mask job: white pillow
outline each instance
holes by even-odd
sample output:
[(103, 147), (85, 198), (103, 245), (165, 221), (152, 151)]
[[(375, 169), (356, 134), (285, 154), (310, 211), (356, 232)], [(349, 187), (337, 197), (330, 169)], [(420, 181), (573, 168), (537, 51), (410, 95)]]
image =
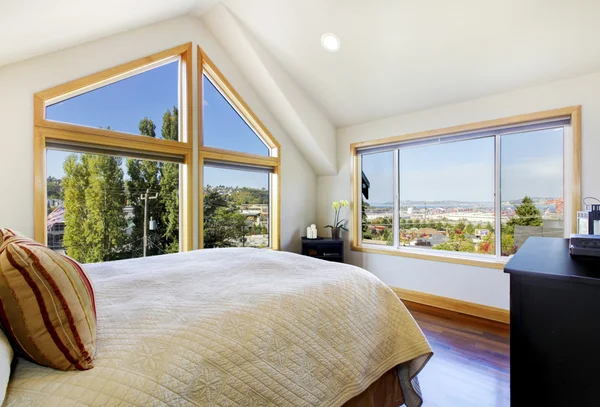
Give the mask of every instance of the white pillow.
[(13, 359), (13, 351), (11, 346), (6, 336), (2, 330), (0, 330), (0, 406), (4, 401), (11, 371), (11, 363)]

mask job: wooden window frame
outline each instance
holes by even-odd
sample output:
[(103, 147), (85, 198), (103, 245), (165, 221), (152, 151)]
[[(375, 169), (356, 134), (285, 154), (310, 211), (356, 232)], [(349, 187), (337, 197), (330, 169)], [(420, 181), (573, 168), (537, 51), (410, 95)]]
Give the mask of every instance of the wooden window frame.
[[(197, 52), (198, 96), (198, 192), (199, 196), (198, 221), (198, 240), (199, 248), (204, 248), (204, 226), (203, 195), (204, 191), (203, 178), (204, 160), (222, 161), (227, 163), (251, 165), (273, 168), (270, 178), (270, 213), (269, 217), (270, 225), (270, 249), (280, 250), (280, 217), (281, 195), (281, 146), (260, 120), (249, 107), (221, 72), (199, 46)], [(270, 156), (264, 156), (204, 146), (203, 139), (203, 76), (205, 72), (210, 80), (217, 85), (218, 89), (234, 107), (241, 116), (256, 133), (259, 138), (266, 144), (270, 151)]]
[[(155, 156), (174, 155), (182, 157), (186, 173), (182, 174), (185, 182), (181, 184), (183, 198), (180, 203), (180, 214), (181, 236), (180, 249), (185, 252), (193, 249), (193, 174), (192, 69), (192, 44), (191, 42), (130, 62), (45, 90), (34, 95), (34, 239), (46, 245), (47, 235), (47, 219), (46, 150), (47, 142), (58, 142), (76, 149), (78, 145), (88, 145), (106, 148), (118, 155), (120, 151), (132, 155)], [(122, 77), (127, 77), (153, 65), (174, 57), (180, 58), (179, 87), (179, 100), (180, 122), (179, 133), (182, 141), (163, 140), (116, 131), (48, 120), (45, 118), (46, 104), (56, 99), (78, 94), (83, 90), (91, 90), (102, 86)]]
[[(581, 105), (562, 108), (462, 125), (386, 138), (354, 143), (350, 144), (351, 170), (351, 250), (361, 252), (381, 254), (481, 267), (503, 269), (507, 260), (495, 258), (488, 260), (463, 257), (455, 255), (449, 255), (442, 252), (430, 253), (426, 252), (420, 253), (406, 251), (399, 248), (375, 248), (360, 244), (361, 200), (361, 179), (358, 148), (382, 146), (399, 142), (437, 137), (460, 133), (489, 129), (498, 127), (522, 125), (534, 122), (569, 117), (572, 134), (572, 159), (570, 171), (570, 197), (565, 196), (565, 200), (570, 199), (571, 219), (570, 218), (572, 232), (576, 234), (577, 216), (577, 211), (581, 209), (582, 202), (581, 183)], [(495, 193), (499, 192), (495, 186)]]

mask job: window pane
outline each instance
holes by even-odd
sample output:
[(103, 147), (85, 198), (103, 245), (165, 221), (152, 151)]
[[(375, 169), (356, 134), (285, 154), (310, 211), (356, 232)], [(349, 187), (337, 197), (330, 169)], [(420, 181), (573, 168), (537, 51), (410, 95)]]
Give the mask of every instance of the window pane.
[(249, 247), (262, 248), (269, 247), (269, 218), (270, 214), (269, 199), (269, 182), (270, 174), (245, 170), (218, 168), (204, 166), (204, 248), (231, 247)]
[(494, 254), (494, 144), (494, 137), (401, 149), (399, 155), (399, 177), (400, 217), (399, 221), (400, 245), (415, 248), (487, 254)]
[(563, 128), (505, 135), (501, 137), (501, 188), (502, 254), (506, 256), (514, 254), (529, 236), (564, 237), (563, 163)]
[(268, 148), (257, 135), (254, 131), (238, 113), (207, 77), (203, 74), (203, 144), (205, 146), (265, 156), (269, 156), (270, 152)]
[(48, 120), (63, 122), (97, 128), (106, 128), (122, 132), (165, 139), (178, 140), (178, 100), (179, 62), (175, 61), (167, 64), (57, 103), (46, 107), (46, 116)]
[[(81, 262), (90, 263), (144, 256), (144, 246), (147, 256), (179, 252), (179, 183), (180, 165), (176, 164), (110, 156), (47, 150), (47, 181), (48, 215), (47, 221), (48, 247), (63, 252)], [(147, 196), (147, 223), (143, 223)], [(144, 227), (148, 238), (144, 244)]]
[(392, 151), (361, 155), (362, 181), (362, 243), (386, 245), (393, 245), (393, 206), (394, 193), (393, 189), (394, 181), (394, 160)]

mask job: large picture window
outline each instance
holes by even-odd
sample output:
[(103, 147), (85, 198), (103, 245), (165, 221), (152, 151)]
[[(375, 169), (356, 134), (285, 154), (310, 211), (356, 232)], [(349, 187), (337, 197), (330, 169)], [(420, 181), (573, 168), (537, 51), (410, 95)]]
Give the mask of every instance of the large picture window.
[(506, 259), (518, 251), (529, 236), (563, 237), (571, 234), (580, 199), (579, 184), (579, 108), (567, 108), (535, 115), (536, 121), (524, 117), (479, 124), (429, 134), (408, 136), (382, 142), (360, 143), (352, 146), (355, 166), (353, 170), (354, 184), (353, 231), (353, 249), (486, 266), (501, 266)]
[[(192, 107), (192, 44), (188, 43), (37, 93), (34, 98), (35, 239), (84, 263), (167, 254), (196, 248), (247, 247), (280, 249), (280, 145), (204, 52), (197, 47), (198, 109)], [(198, 205), (194, 205), (194, 167), (198, 172)], [(193, 111), (198, 113), (198, 134), (192, 134)], [(193, 217), (198, 221), (197, 241), (193, 235)], [(198, 141), (197, 161), (193, 150), (194, 139)]]

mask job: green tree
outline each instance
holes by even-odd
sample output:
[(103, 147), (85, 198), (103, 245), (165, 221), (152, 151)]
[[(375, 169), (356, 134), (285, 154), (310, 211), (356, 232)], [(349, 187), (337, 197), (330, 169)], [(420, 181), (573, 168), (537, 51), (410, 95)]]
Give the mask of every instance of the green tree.
[(84, 222), (84, 232), (86, 236), (87, 252), (86, 262), (96, 262), (114, 260), (120, 258), (126, 236), (125, 232), (126, 224), (124, 209), (125, 203), (123, 172), (121, 168), (123, 158), (100, 155), (87, 155), (86, 163), (89, 176), (89, 184), (86, 190), (85, 203), (87, 210), (87, 218)]
[(86, 262), (87, 256), (87, 248), (85, 230), (85, 222), (87, 218), (87, 209), (85, 204), (86, 198), (86, 193), (89, 183), (89, 176), (86, 163), (86, 155), (82, 156), (81, 160), (74, 154), (67, 157), (63, 165), (64, 175), (62, 183), (64, 190), (64, 203), (65, 213), (64, 217), (66, 226), (63, 241), (64, 246), (68, 255), (82, 262)]
[(246, 217), (237, 211), (237, 208), (229, 203), (221, 193), (215, 189), (207, 186), (204, 191), (204, 248), (228, 247), (235, 246), (235, 240), (244, 239), (247, 232), (246, 221)]
[(462, 252), (475, 252), (475, 244), (470, 240), (466, 239), (458, 242), (457, 247), (457, 251)]
[(540, 212), (535, 205), (532, 200), (529, 196), (525, 196), (522, 201), (521, 205), (516, 205), (515, 212), (515, 216), (508, 221), (507, 224), (508, 226), (512, 226), (514, 231), (514, 226), (542, 226), (543, 224), (542, 216)]
[(123, 211), (125, 204), (123, 172), (121, 168), (122, 159), (117, 157), (84, 154), (79, 157), (75, 155), (68, 156), (63, 166), (65, 175), (63, 180), (65, 207), (65, 220), (66, 226), (64, 238), (64, 244), (68, 255), (84, 263), (113, 260), (121, 257), (121, 250), (125, 241), (125, 215)]
[(64, 195), (62, 185), (62, 180), (48, 175), (47, 180), (47, 198), (52, 199), (62, 200)]
[(514, 235), (512, 234), (506, 233), (502, 233), (501, 238), (501, 252), (502, 256), (508, 256), (512, 255), (516, 253), (518, 249), (515, 245), (514, 242)]
[(467, 224), (464, 230), (465, 232), (465, 233), (473, 235), (474, 233), (475, 235), (475, 226), (471, 223), (467, 223)]

